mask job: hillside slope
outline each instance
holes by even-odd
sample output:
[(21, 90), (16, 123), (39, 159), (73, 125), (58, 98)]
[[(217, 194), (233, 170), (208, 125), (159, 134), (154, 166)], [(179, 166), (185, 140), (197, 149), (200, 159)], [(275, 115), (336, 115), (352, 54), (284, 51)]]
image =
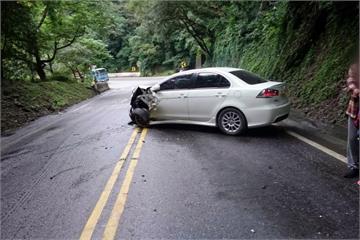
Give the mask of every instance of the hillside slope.
[(227, 24), (223, 31), (217, 33), (212, 60), (207, 62), (208, 65), (240, 67), (257, 73), (270, 79), (285, 81), (294, 106), (311, 117), (327, 122), (343, 124), (346, 119), (344, 114), (347, 97), (344, 91), (344, 81), (349, 64), (353, 61), (358, 49), (358, 23), (359, 19), (358, 10), (358, 2), (284, 2), (273, 5), (269, 3), (255, 19), (250, 19), (244, 24), (234, 21)]
[(37, 83), (22, 81), (21, 84), (15, 84), (8, 86), (2, 88), (1, 105), (1, 134), (12, 133), (6, 130), (12, 130), (20, 126), (41, 116), (54, 112), (59, 111), (69, 106), (91, 97), (95, 95), (95, 92), (91, 88), (89, 83), (80, 83), (73, 81), (69, 82), (57, 81), (49, 81)]

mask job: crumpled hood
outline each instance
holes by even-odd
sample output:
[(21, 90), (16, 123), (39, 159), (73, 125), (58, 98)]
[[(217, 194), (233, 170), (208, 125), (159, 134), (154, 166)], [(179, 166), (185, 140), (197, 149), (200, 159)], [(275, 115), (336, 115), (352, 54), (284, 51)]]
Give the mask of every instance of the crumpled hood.
[(143, 87), (144, 86), (138, 86), (133, 92), (130, 103), (133, 109), (140, 108), (144, 108), (150, 111), (156, 107), (159, 101), (155, 94), (151, 91), (151, 86), (147, 86)]

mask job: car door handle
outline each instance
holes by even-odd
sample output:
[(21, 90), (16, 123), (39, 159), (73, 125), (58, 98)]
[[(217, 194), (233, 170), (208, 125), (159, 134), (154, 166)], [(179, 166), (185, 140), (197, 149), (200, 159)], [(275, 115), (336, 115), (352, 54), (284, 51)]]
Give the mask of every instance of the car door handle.
[(179, 94), (178, 98), (186, 98), (188, 97), (184, 94)]
[(220, 92), (218, 92), (218, 93), (213, 96), (219, 97), (223, 97), (227, 95)]

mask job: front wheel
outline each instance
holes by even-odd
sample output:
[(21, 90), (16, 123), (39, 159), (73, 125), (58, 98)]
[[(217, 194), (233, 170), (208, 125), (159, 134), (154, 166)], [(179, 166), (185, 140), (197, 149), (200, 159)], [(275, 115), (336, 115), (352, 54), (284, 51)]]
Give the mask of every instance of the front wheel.
[(150, 115), (148, 110), (144, 108), (136, 108), (132, 110), (132, 114), (130, 115), (134, 116), (130, 118), (134, 119), (134, 122), (140, 127), (147, 127), (149, 124), (150, 119)]
[(224, 133), (230, 135), (237, 135), (242, 133), (247, 129), (247, 125), (246, 120), (243, 114), (238, 110), (234, 108), (229, 108), (222, 110), (219, 115), (217, 120), (217, 124), (220, 130)]

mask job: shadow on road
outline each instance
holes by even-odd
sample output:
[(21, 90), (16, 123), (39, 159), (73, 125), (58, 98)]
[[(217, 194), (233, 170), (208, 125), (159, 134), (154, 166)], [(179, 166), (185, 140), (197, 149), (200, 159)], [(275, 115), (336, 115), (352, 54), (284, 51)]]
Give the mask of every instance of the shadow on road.
[[(225, 136), (219, 129), (215, 127), (201, 126), (196, 125), (174, 124), (160, 124), (158, 125), (151, 125), (150, 127), (151, 129), (155, 129), (163, 131), (172, 131), (176, 130), (177, 131), (182, 130), (180, 131), (198, 132), (215, 134), (220, 135), (220, 134)], [(284, 134), (284, 129), (278, 126), (271, 125), (271, 126), (262, 127), (251, 129), (249, 129), (244, 133), (238, 136), (227, 136), (230, 137), (248, 137), (267, 138), (271, 138), (278, 137)]]

